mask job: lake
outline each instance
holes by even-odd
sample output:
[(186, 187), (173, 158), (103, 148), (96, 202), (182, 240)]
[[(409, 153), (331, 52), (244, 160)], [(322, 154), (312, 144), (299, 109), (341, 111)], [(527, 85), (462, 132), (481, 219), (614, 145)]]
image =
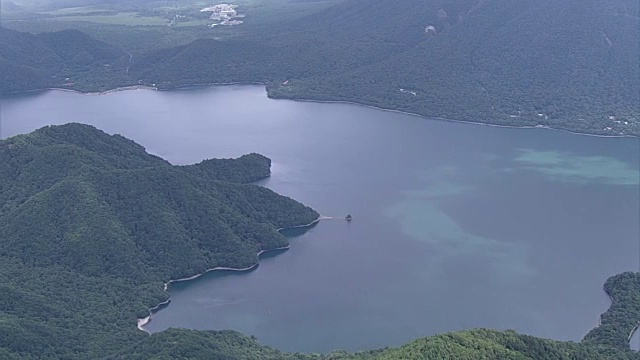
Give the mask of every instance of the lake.
[[(263, 343), (286, 351), (325, 352), (338, 348), (356, 350), (398, 345), (418, 337), (475, 327), (510, 329), (540, 337), (579, 341), (597, 322), (610, 303), (601, 286), (610, 275), (639, 269), (640, 141), (632, 138), (599, 138), (543, 129), (512, 129), (439, 121), (352, 105), (310, 103), (268, 99), (261, 86), (224, 86), (171, 91), (133, 90), (97, 96), (55, 91), (9, 95), (0, 100), (1, 137), (28, 132), (45, 125), (81, 121), (130, 138), (175, 164), (189, 164), (213, 157), (236, 157), (249, 152), (259, 152), (273, 159), (272, 176), (260, 184), (311, 206), (323, 215), (338, 218), (323, 221), (303, 235), (293, 238), (290, 251), (264, 258), (257, 270), (246, 273), (211, 273), (194, 281), (171, 285), (172, 304), (155, 314), (147, 328), (151, 333), (173, 327), (200, 329), (233, 329), (256, 337)], [(347, 213), (354, 215), (351, 223), (342, 220)]]

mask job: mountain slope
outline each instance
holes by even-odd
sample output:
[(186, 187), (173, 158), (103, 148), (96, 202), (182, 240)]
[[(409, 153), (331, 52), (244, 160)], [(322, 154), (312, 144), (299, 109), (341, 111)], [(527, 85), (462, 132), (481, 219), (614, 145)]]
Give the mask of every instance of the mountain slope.
[(80, 86), (87, 84), (102, 89), (118, 83), (108, 77), (116, 76), (116, 80), (122, 78), (125, 74), (125, 69), (128, 59), (128, 54), (117, 48), (96, 40), (77, 30), (65, 30), (57, 32), (40, 34), (36, 35), (23, 33), (0, 27), (0, 92), (6, 92), (26, 90), (57, 86)]
[(345, 0), (327, 9), (300, 19), (263, 28), (261, 32), (247, 35), (243, 40), (199, 41), (175, 50), (169, 49), (138, 57), (132, 69), (136, 77), (165, 88), (192, 83), (241, 82), (266, 82), (271, 97), (318, 100), (347, 101), (412, 112), (427, 116), (513, 126), (547, 126), (573, 131), (607, 135), (640, 135), (640, 89), (639, 52), (640, 23), (638, 2), (632, 0), (588, 1), (462, 0)]
[(355, 70), (337, 71), (330, 77), (303, 78), (287, 87), (279, 85), (270, 92), (276, 97), (300, 97), (325, 100), (345, 100), (418, 113), (423, 115), (507, 125), (550, 126), (574, 131), (615, 135), (640, 133), (638, 97), (640, 92), (638, 64), (640, 60), (637, 40), (639, 36), (638, 3), (626, 0), (602, 1), (512, 1), (490, 0), (481, 2), (468, 10), (452, 14), (446, 11), (439, 12), (460, 20), (452, 25), (434, 24), (436, 32), (422, 35), (424, 39), (412, 47), (376, 63)]
[(640, 36), (639, 2), (632, 0), (568, 0), (562, 1), (488, 0), (343, 0), (329, 7), (304, 17), (265, 24), (235, 37), (197, 40), (189, 44), (129, 57), (118, 50), (73, 31), (35, 35), (17, 33), (3, 28), (0, 33), (0, 92), (60, 86), (82, 91), (99, 91), (121, 86), (142, 84), (167, 89), (186, 85), (239, 82), (265, 83), (270, 97), (354, 102), (435, 117), (510, 126), (530, 126), (549, 127), (584, 133), (619, 136), (640, 134), (640, 49), (637, 40)]
[(163, 284), (169, 280), (192, 275), (216, 266), (247, 267), (256, 263), (258, 251), (286, 246), (288, 241), (275, 229), (312, 222), (319, 215), (311, 209), (259, 186), (242, 184), (269, 175), (270, 160), (255, 153), (234, 160), (207, 160), (191, 166), (174, 166), (158, 157), (146, 153), (143, 147), (119, 135), (108, 135), (88, 125), (70, 124), (43, 128), (31, 133), (0, 141), (0, 305), (0, 359), (172, 359), (176, 358), (337, 360), (362, 359), (639, 359), (638, 353), (629, 351), (628, 335), (640, 320), (640, 273), (624, 273), (609, 279), (604, 287), (612, 299), (612, 307), (602, 317), (601, 325), (588, 334), (582, 344), (551, 341), (514, 333), (478, 329), (419, 339), (401, 347), (353, 353), (338, 351), (327, 355), (286, 353), (260, 345), (252, 338), (230, 331), (196, 331), (175, 329), (150, 335), (136, 329), (136, 318), (147, 317), (149, 308), (168, 299)]
[(615, 348), (624, 349), (628, 349), (631, 335), (640, 324), (640, 300), (637, 296), (640, 292), (640, 278), (638, 274), (630, 273), (623, 273), (610, 278), (604, 283), (604, 290), (610, 298), (612, 303), (609, 309), (601, 316), (601, 320), (599, 326), (590, 331), (585, 337), (583, 342), (587, 344), (603, 345)]
[(172, 279), (187, 277), (217, 266), (248, 267), (256, 263), (258, 251), (285, 247), (289, 242), (275, 229), (310, 223), (319, 216), (315, 211), (265, 188), (216, 180), (221, 179), (246, 182), (269, 175), (269, 160), (256, 154), (237, 160), (214, 160), (191, 166), (174, 166), (159, 158), (146, 153), (142, 147), (118, 135), (110, 136), (92, 127), (78, 124), (42, 128), (28, 135), (17, 136), (0, 142), (0, 266), (0, 277), (3, 290), (0, 294), (0, 348), (18, 354), (40, 358), (94, 358), (102, 349), (144, 338), (144, 333), (135, 328), (136, 317), (146, 317), (148, 309), (167, 299), (162, 283)]
[(536, 338), (509, 331), (502, 332), (482, 329), (463, 331), (419, 339), (400, 347), (353, 353), (339, 351), (326, 355), (307, 355), (292, 353), (284, 353), (260, 345), (253, 339), (234, 332), (194, 331), (170, 329), (153, 335), (139, 346), (123, 350), (120, 356), (112, 356), (113, 359), (130, 359), (135, 360), (150, 359), (201, 358), (226, 360), (231, 359), (263, 360), (270, 359), (329, 360), (439, 360), (444, 359), (467, 360), (533, 360), (546, 359), (563, 360), (638, 359), (637, 353), (620, 351), (607, 352), (597, 348), (569, 342), (561, 342)]
[(307, 355), (282, 353), (260, 345), (254, 340), (234, 332), (194, 331), (178, 331), (173, 329), (154, 334), (146, 341), (133, 348), (125, 349), (116, 358), (139, 359), (158, 359), (182, 357), (224, 359), (313, 359), (336, 360), (436, 360), (444, 359), (469, 360), (521, 360), (556, 359), (554, 360), (640, 359), (639, 352), (629, 350), (628, 334), (640, 320), (640, 273), (629, 272), (614, 276), (606, 281), (605, 288), (612, 298), (612, 307), (602, 316), (601, 325), (589, 333), (582, 343), (562, 342), (518, 334), (513, 331), (497, 331), (485, 329), (476, 329), (444, 334), (415, 340), (400, 347), (350, 353), (339, 351), (326, 355)]

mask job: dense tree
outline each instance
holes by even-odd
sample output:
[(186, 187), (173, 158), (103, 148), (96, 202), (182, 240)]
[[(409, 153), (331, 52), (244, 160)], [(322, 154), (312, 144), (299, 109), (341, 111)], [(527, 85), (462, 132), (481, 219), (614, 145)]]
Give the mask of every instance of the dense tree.
[(0, 348), (12, 353), (39, 358), (94, 358), (105, 349), (145, 338), (144, 334), (135, 328), (135, 319), (148, 315), (148, 309), (167, 299), (162, 283), (174, 279), (190, 276), (218, 266), (245, 268), (257, 263), (257, 252), (287, 246), (287, 239), (276, 229), (311, 223), (319, 216), (315, 211), (265, 188), (254, 185), (243, 184), (269, 175), (270, 160), (258, 154), (247, 155), (237, 160), (209, 160), (193, 166), (174, 166), (159, 158), (146, 153), (142, 147), (119, 135), (110, 136), (90, 126), (77, 124), (42, 128), (30, 134), (17, 136), (0, 142), (0, 285)]
[[(144, 84), (162, 89), (217, 83), (246, 82), (266, 84), (269, 96), (279, 98), (353, 102), (435, 117), (512, 126), (541, 126), (602, 135), (640, 135), (640, 78), (638, 38), (640, 34), (639, 3), (634, 0), (564, 0), (487, 0), (343, 0), (330, 7), (301, 18), (252, 27), (236, 36), (220, 39), (199, 39), (191, 43), (137, 54), (131, 59), (74, 32), (32, 35), (0, 30), (0, 92), (60, 85), (69, 76), (74, 82), (66, 87), (82, 91), (98, 91), (119, 86)], [(60, 46), (67, 39), (82, 45), (68, 47)], [(142, 43), (156, 41), (138, 31)], [(128, 42), (115, 39), (114, 43)]]
[(232, 331), (198, 331), (173, 329), (150, 335), (136, 329), (136, 318), (147, 317), (150, 308), (168, 299), (162, 283), (202, 272), (216, 266), (247, 267), (256, 263), (258, 251), (287, 246), (287, 240), (277, 229), (311, 222), (319, 216), (315, 211), (267, 189), (246, 183), (269, 175), (270, 159), (252, 153), (238, 159), (208, 160), (195, 165), (174, 166), (160, 158), (146, 153), (142, 147), (119, 135), (108, 135), (88, 125), (69, 124), (42, 128), (30, 134), (16, 136), (0, 142), (0, 311), (0, 359), (268, 359), (303, 360), (336, 359), (351, 360), (380, 359), (639, 359), (638, 354), (629, 350), (628, 336), (640, 319), (640, 273), (625, 273), (608, 279), (604, 287), (612, 299), (612, 306), (602, 317), (601, 325), (588, 334), (581, 344), (540, 339), (507, 331), (503, 332), (479, 329), (446, 334), (416, 340), (404, 346), (356, 353), (336, 352), (326, 355), (286, 353), (261, 345), (254, 339)]
[(600, 325), (589, 332), (582, 341), (589, 344), (597, 344), (619, 349), (628, 350), (631, 335), (637, 328), (640, 324), (640, 287), (640, 277), (637, 273), (627, 272), (612, 277), (607, 280), (604, 285), (604, 290), (610, 298), (612, 303), (610, 307), (601, 317)]

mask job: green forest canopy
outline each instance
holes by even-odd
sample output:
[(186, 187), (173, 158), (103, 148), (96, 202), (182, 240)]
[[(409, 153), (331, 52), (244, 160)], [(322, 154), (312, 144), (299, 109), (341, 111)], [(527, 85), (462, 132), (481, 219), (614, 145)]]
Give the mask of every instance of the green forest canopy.
[[(512, 126), (540, 126), (601, 135), (640, 135), (640, 70), (639, 66), (640, 6), (637, 0), (539, 0), (339, 0), (304, 16), (252, 25), (250, 17), (232, 33), (230, 29), (175, 28), (142, 26), (96, 28), (85, 24), (72, 25), (100, 36), (101, 42), (72, 32), (32, 35), (11, 32), (7, 28), (0, 32), (0, 92), (49, 87), (62, 87), (85, 91), (101, 91), (119, 86), (146, 85), (167, 89), (188, 85), (236, 82), (266, 83), (269, 96), (280, 98), (354, 102), (435, 117)], [(196, 40), (158, 49), (153, 45), (167, 38)], [(34, 48), (35, 52), (21, 51), (21, 47)], [(23, 26), (19, 20), (8, 25)], [(303, 4), (296, 0), (291, 7)], [(59, 46), (73, 43), (79, 46)], [(57, 23), (49, 18), (47, 24)]]
[(401, 347), (353, 353), (311, 354), (285, 353), (259, 344), (256, 340), (233, 331), (199, 331), (174, 329), (150, 335), (136, 328), (136, 319), (147, 316), (150, 308), (169, 298), (163, 287), (168, 280), (197, 274), (216, 266), (247, 267), (257, 263), (257, 251), (287, 246), (287, 239), (275, 229), (310, 223), (319, 217), (314, 210), (262, 187), (246, 183), (270, 175), (270, 159), (252, 153), (235, 160), (208, 160), (195, 165), (176, 166), (146, 152), (143, 147), (119, 135), (109, 135), (88, 125), (68, 124), (48, 127), (0, 141), (0, 339), (0, 359), (301, 359), (640, 359), (638, 353), (630, 350), (628, 336), (640, 320), (640, 273), (623, 273), (608, 280), (604, 287), (612, 300), (612, 306), (602, 317), (601, 325), (589, 333), (581, 343), (552, 341), (519, 334), (512, 331), (471, 330), (418, 339)]

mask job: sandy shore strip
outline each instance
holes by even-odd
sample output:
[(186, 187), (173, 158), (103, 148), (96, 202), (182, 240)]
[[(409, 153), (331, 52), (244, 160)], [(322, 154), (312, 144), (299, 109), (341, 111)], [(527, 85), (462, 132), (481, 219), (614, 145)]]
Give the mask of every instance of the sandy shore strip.
[(605, 138), (638, 138), (638, 136), (630, 135), (602, 135), (576, 132), (568, 130), (539, 125), (537, 126), (524, 126), (506, 125), (494, 124), (477, 121), (460, 120), (438, 117), (430, 117), (405, 111), (385, 108), (351, 101), (331, 100), (318, 100), (299, 98), (270, 98), (276, 100), (288, 100), (293, 101), (326, 104), (340, 104), (353, 105), (382, 111), (402, 114), (417, 117), (424, 119), (466, 124), (513, 129), (541, 129), (559, 131), (576, 135)]
[[(345, 104), (359, 106), (383, 111), (403, 114), (418, 117), (423, 119), (468, 124), (517, 129), (542, 129), (558, 131), (578, 135), (605, 138), (638, 138), (638, 136), (632, 135), (604, 135), (584, 133), (550, 127), (541, 125), (535, 126), (522, 126), (493, 124), (479, 121), (460, 120), (438, 117), (430, 117), (423, 115), (400, 110), (379, 107), (374, 105), (370, 105), (353, 101), (339, 100), (319, 100), (300, 98), (278, 98), (268, 97), (274, 100), (286, 100), (300, 102), (335, 104)], [(102, 92), (83, 92), (75, 90), (62, 88), (48, 88), (9, 92), (6, 94), (16, 94), (50, 90), (59, 91), (71, 92), (84, 95), (104, 95), (115, 92), (140, 89), (162, 91), (178, 91), (182, 89), (205, 87), (241, 85), (255, 85), (264, 86), (266, 92), (266, 84), (259, 82), (230, 82), (224, 83), (195, 84), (179, 86), (165, 89), (160, 89), (156, 87), (144, 85), (137, 85), (120, 87)]]
[[(291, 245), (286, 245), (288, 246), (265, 250), (262, 250), (257, 253), (258, 261), (254, 264), (248, 267), (244, 268), (218, 267), (213, 268), (192, 276), (168, 281), (168, 282), (164, 284), (164, 291), (168, 291), (170, 284), (174, 283), (194, 280), (212, 271), (227, 271), (244, 272), (253, 270), (259, 266), (259, 258), (262, 254), (275, 251), (280, 251), (289, 249)], [(152, 314), (161, 307), (166, 305), (171, 302), (170, 296), (168, 299), (149, 309), (149, 314), (146, 318), (137, 318), (137, 328), (142, 331), (149, 333), (151, 333), (143, 327), (151, 321)], [(317, 219), (308, 224), (276, 229), (278, 232), (286, 229), (311, 227), (324, 219), (333, 219), (332, 217), (320, 216)]]

